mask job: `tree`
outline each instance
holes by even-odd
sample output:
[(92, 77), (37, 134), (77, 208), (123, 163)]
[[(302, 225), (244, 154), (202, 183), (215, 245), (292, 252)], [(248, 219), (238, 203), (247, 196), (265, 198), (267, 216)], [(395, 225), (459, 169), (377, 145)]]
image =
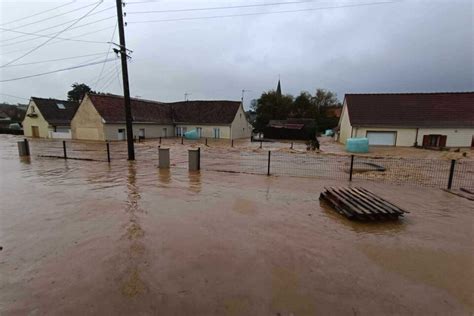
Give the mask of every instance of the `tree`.
[(271, 91), (265, 92), (260, 97), (256, 102), (252, 102), (251, 107), (256, 113), (255, 129), (258, 131), (263, 131), (263, 128), (267, 125), (270, 120), (274, 120), (281, 119), (279, 120), (287, 119), (292, 107), (293, 103), (293, 97), (290, 95), (279, 95), (276, 91), (272, 90)]
[(328, 90), (322, 89), (317, 89), (315, 95), (312, 99), (313, 104), (315, 105), (317, 110), (318, 114), (321, 114), (324, 110), (325, 107), (334, 106), (340, 106), (340, 102), (338, 101), (337, 96), (336, 94)]
[(316, 108), (312, 102), (312, 98), (313, 98), (309, 92), (303, 91), (302, 91), (299, 96), (296, 97), (293, 103), (292, 109), (290, 115), (293, 118), (315, 118), (316, 116)]
[(71, 85), (72, 89), (67, 93), (67, 97), (69, 101), (73, 101), (80, 102), (88, 92), (93, 92), (89, 86), (83, 83), (80, 84), (76, 82)]
[(319, 131), (321, 132), (327, 129), (334, 128), (337, 124), (339, 119), (336, 117), (332, 117), (328, 116), (328, 108), (333, 107), (341, 107), (342, 105), (338, 100), (336, 94), (330, 91), (322, 89), (317, 89), (312, 101), (316, 109), (316, 120), (318, 127)]

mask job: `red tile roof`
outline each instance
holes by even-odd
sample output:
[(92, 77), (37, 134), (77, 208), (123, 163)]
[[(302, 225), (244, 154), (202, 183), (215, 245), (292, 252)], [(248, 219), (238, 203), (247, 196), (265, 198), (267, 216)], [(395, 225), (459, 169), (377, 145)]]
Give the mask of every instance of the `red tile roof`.
[[(172, 124), (172, 110), (170, 106), (161, 102), (139, 99), (131, 98), (131, 105), (133, 121), (139, 123)], [(90, 93), (88, 96), (99, 113), (106, 123), (125, 123), (125, 114), (123, 97), (109, 94), (94, 94)]]
[[(240, 106), (240, 102), (236, 101), (189, 101), (168, 103), (132, 98), (131, 102), (133, 121), (137, 122), (163, 124), (183, 123), (204, 124), (231, 124)], [(123, 97), (109, 94), (91, 94), (88, 95), (98, 112), (107, 123), (125, 123), (125, 115)]]
[(388, 94), (345, 94), (345, 100), (349, 114), (349, 118), (352, 126), (383, 126), (406, 127), (474, 127), (474, 92), (455, 92), (451, 93), (410, 93)]
[(176, 123), (209, 124), (231, 124), (233, 121), (241, 104), (240, 101), (186, 101), (182, 102), (169, 103), (173, 110), (173, 121)]

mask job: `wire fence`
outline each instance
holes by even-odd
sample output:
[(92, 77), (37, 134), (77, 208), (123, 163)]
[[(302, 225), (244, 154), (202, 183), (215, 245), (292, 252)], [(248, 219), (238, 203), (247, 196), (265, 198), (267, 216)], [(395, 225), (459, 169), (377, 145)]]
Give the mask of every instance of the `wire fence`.
[[(171, 167), (180, 168), (187, 168), (188, 160), (187, 149), (201, 147), (200, 165), (202, 170), (281, 176), (309, 177), (332, 180), (365, 180), (443, 188), (462, 189), (474, 192), (474, 160), (454, 160), (406, 158), (358, 156), (287, 151), (281, 149), (267, 150), (256, 148), (233, 148), (217, 146), (219, 140), (215, 141), (216, 146), (205, 146), (206, 140), (201, 140), (197, 142), (188, 142), (185, 147), (179, 145), (183, 140), (178, 137), (157, 142), (143, 142), (136, 145), (136, 156), (139, 161), (158, 161), (157, 146), (169, 146), (171, 150)], [(127, 145), (123, 142), (96, 142), (44, 140), (38, 141), (30, 141), (31, 151), (36, 156), (97, 161), (127, 160)]]
[(458, 189), (463, 188), (474, 192), (474, 161), (463, 160), (457, 161), (434, 159), (402, 158), (355, 156), (320, 154), (300, 154), (280, 152), (242, 152), (231, 159), (227, 156), (208, 153), (204, 151), (201, 159), (203, 170), (223, 171), (281, 176), (311, 177), (332, 180), (368, 180), (401, 184), (408, 184), (433, 187)]

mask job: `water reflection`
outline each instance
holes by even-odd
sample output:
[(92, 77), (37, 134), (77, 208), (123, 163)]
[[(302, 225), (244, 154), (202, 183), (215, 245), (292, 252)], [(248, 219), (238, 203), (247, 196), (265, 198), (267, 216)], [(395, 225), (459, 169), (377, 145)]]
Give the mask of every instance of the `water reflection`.
[(398, 233), (402, 231), (406, 228), (406, 219), (401, 218), (395, 221), (375, 222), (365, 222), (349, 220), (349, 219), (333, 210), (332, 207), (323, 201), (320, 201), (320, 207), (323, 211), (323, 214), (328, 218), (333, 221), (341, 224), (347, 227), (352, 231), (359, 234), (373, 234), (378, 235), (387, 234)]
[(165, 168), (158, 168), (158, 177), (160, 184), (164, 184), (166, 185), (170, 183), (171, 183), (171, 171), (169, 168), (163, 169)]
[(189, 190), (195, 193), (200, 193), (201, 191), (201, 175), (200, 171), (189, 171), (188, 175), (189, 185)]
[(127, 190), (127, 211), (131, 216), (135, 216), (135, 213), (139, 210), (138, 206), (138, 202), (141, 197), (138, 187), (136, 183), (137, 173), (135, 162), (129, 160), (128, 165)]
[(19, 158), (20, 162), (24, 164), (29, 164), (27, 165), (31, 164), (31, 157), (29, 156), (20, 156)]

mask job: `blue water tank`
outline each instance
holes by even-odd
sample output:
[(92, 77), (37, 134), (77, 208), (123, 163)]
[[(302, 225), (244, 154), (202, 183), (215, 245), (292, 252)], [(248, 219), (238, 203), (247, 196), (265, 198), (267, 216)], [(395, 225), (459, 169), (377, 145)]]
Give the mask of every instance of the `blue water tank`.
[(348, 138), (346, 142), (346, 150), (347, 152), (356, 153), (367, 153), (369, 150), (369, 145), (368, 138)]
[(184, 138), (194, 140), (196, 140), (200, 138), (198, 133), (196, 129), (194, 129), (185, 133), (184, 134)]
[(331, 129), (327, 129), (325, 132), (325, 136), (333, 136), (334, 135), (334, 131)]

